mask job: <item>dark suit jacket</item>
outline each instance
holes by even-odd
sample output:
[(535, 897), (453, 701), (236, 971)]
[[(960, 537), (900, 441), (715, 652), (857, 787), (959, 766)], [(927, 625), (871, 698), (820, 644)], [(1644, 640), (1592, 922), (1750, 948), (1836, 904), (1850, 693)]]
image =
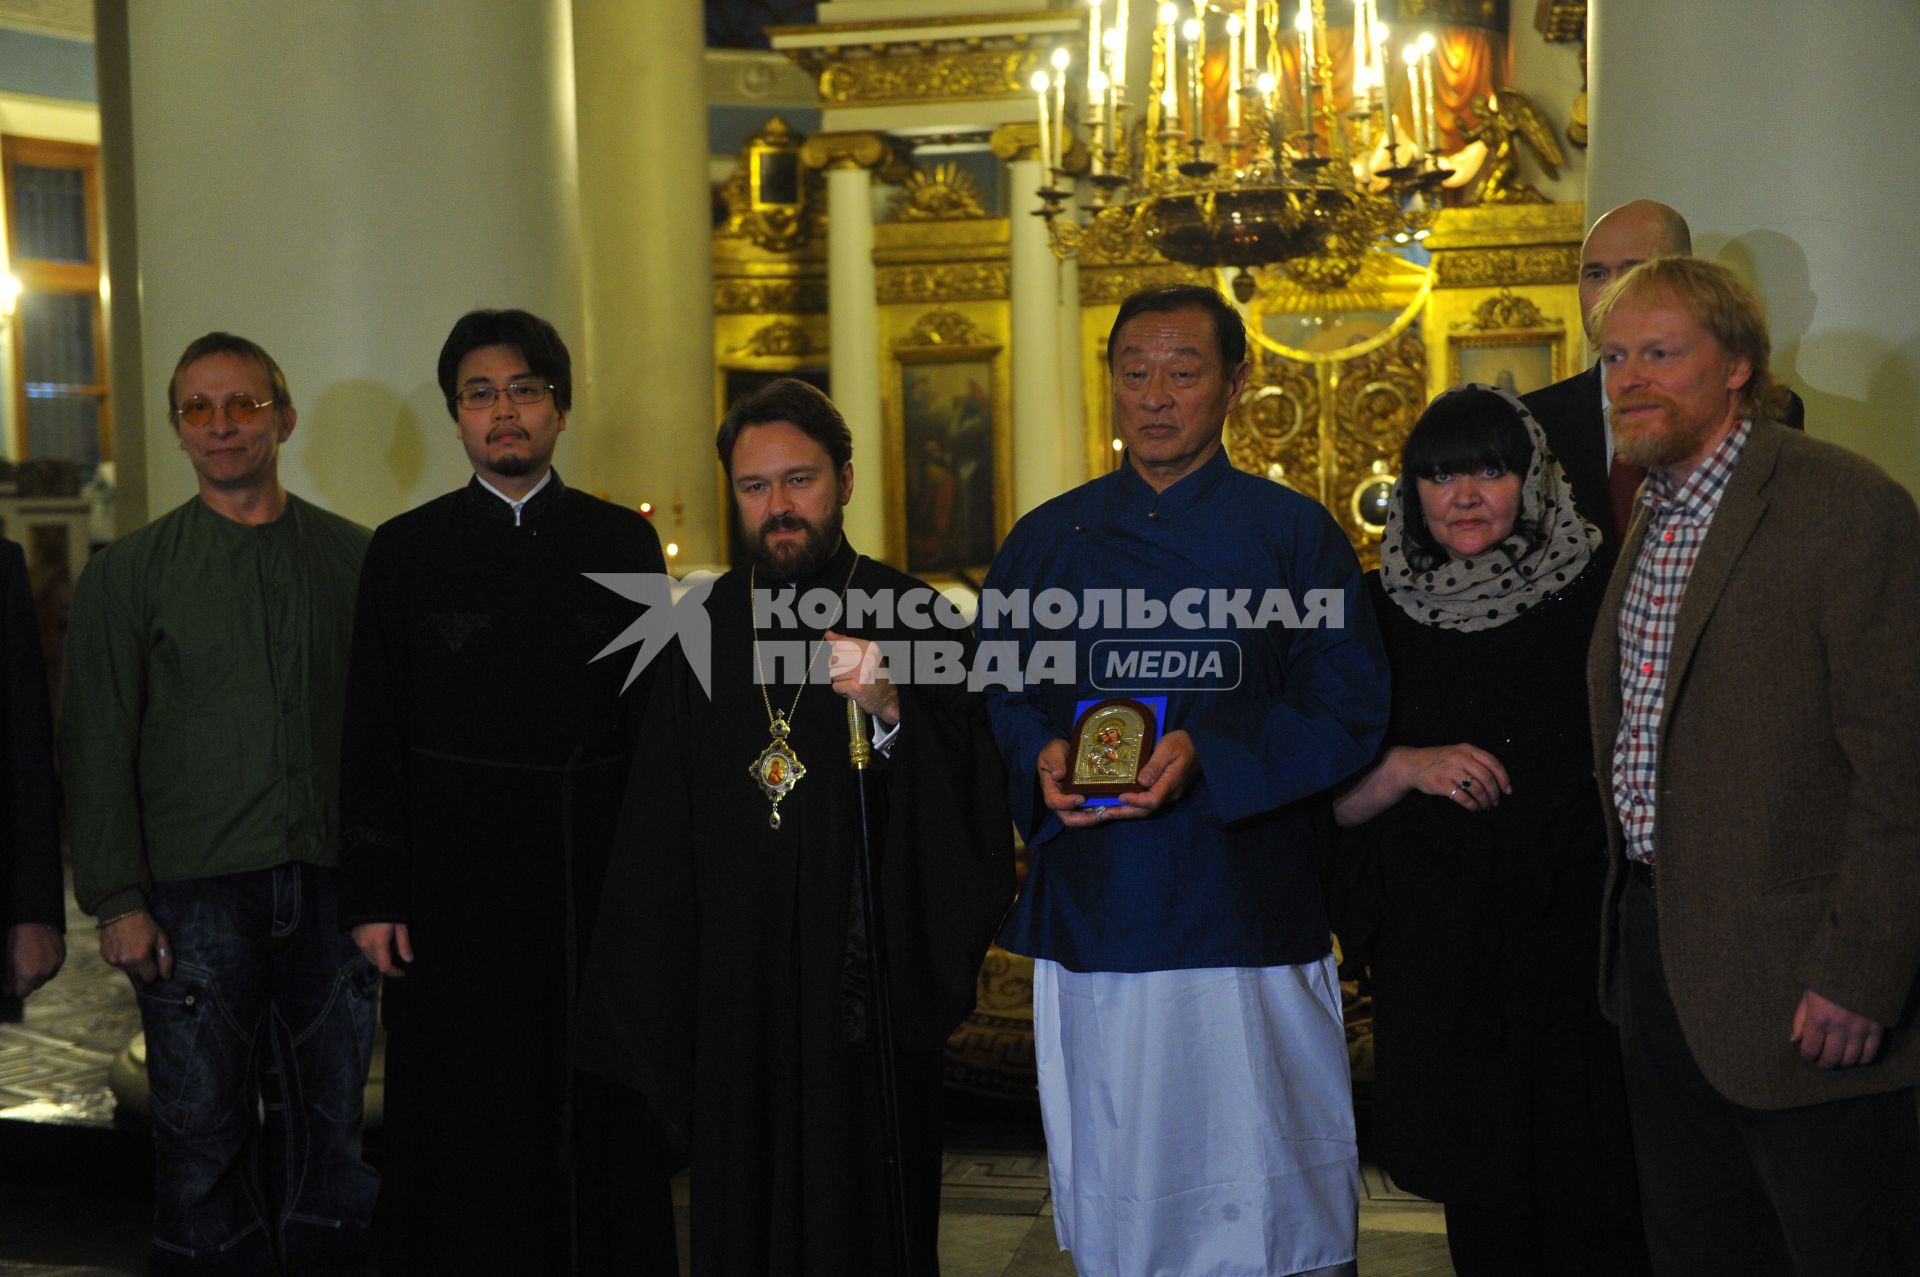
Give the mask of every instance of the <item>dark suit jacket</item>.
[(40, 922), (63, 928), (62, 884), (52, 730), (46, 672), (41, 653), (38, 618), (33, 604), (25, 559), (19, 545), (0, 539), (0, 712), (0, 865), (0, 929), (24, 922)]
[[(1920, 971), (1920, 514), (1908, 493), (1871, 463), (1839, 447), (1764, 422), (1756, 427), (1732, 475), (1682, 597), (1660, 721), (1655, 840), (1660, 951), (1682, 1031), (1707, 1080), (1724, 1096), (1749, 1108), (1778, 1109), (1912, 1086), (1920, 1076), (1913, 1021), (1916, 973)], [(1602, 939), (1602, 996), (1609, 1009), (1618, 894), (1625, 877), (1620, 826), (1611, 791), (1613, 745), (1621, 718), (1618, 611), (1649, 520), (1642, 508), (1627, 535), (1589, 652), (1589, 682), (1594, 751), (1608, 822), (1610, 865)], [(1868, 1066), (1820, 1071), (1803, 1062), (1789, 1038), (1795, 1008), (1807, 988), (1890, 1026), (1880, 1060)]]
[[(1542, 427), (1551, 450), (1561, 462), (1573, 488), (1576, 510), (1601, 530), (1604, 544), (1610, 551), (1619, 548), (1614, 528), (1609, 483), (1610, 465), (1602, 409), (1602, 374), (1597, 360), (1580, 373), (1521, 397)], [(1796, 431), (1803, 428), (1804, 406), (1798, 395), (1790, 391), (1784, 423)]]

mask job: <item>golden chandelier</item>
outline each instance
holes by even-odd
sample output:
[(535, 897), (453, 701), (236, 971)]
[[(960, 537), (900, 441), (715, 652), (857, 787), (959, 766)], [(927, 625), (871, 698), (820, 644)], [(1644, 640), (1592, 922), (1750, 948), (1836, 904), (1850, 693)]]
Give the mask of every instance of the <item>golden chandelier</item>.
[[(1375, 0), (1355, 0), (1350, 108), (1335, 108), (1335, 69), (1327, 38), (1326, 0), (1297, 0), (1297, 18), (1283, 29), (1280, 0), (1166, 0), (1148, 37), (1151, 73), (1144, 115), (1129, 119), (1127, 2), (1114, 0), (1115, 22), (1102, 31), (1104, 0), (1087, 0), (1089, 27), (1079, 136), (1066, 122), (1072, 51), (1055, 48), (1050, 71), (1035, 71), (1032, 86), (1039, 98), (1043, 209), (1056, 255), (1076, 257), (1087, 240), (1145, 244), (1168, 260), (1206, 268), (1237, 268), (1233, 289), (1243, 302), (1254, 296), (1256, 268), (1277, 267), (1303, 288), (1327, 292), (1350, 283), (1373, 244), (1425, 239), (1439, 207), (1440, 187), (1454, 174), (1440, 161), (1433, 103), (1433, 38), (1426, 35), (1403, 51), (1413, 128), (1398, 127), (1387, 27), (1378, 20)], [(1205, 87), (1208, 50), (1226, 39), (1225, 113), (1209, 113)], [(1067, 210), (1075, 178), (1084, 174), (1092, 190), (1087, 223)]]

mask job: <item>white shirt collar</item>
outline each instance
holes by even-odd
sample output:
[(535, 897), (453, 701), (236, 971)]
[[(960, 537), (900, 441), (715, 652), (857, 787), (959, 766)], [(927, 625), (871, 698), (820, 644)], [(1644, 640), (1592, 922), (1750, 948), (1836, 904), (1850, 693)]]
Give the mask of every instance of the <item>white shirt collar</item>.
[(487, 491), (509, 505), (513, 512), (515, 527), (520, 526), (522, 511), (525, 505), (541, 492), (548, 484), (553, 476), (553, 471), (550, 467), (538, 482), (523, 498), (516, 500), (503, 493), (476, 472), (475, 477), (478, 483)]

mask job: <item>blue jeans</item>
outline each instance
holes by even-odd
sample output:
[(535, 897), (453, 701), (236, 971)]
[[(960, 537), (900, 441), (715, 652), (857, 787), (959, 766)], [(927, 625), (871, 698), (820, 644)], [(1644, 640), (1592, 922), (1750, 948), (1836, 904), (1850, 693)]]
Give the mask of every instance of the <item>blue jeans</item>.
[(155, 1215), (150, 1271), (156, 1274), (354, 1274), (366, 1272), (378, 1178), (360, 1155), (360, 1123), (373, 1037), (377, 973), (339, 928), (333, 870), (294, 863), (208, 879), (154, 883), (148, 908), (169, 937), (175, 960), (172, 977), (136, 987), (145, 1035), (155, 1143)]

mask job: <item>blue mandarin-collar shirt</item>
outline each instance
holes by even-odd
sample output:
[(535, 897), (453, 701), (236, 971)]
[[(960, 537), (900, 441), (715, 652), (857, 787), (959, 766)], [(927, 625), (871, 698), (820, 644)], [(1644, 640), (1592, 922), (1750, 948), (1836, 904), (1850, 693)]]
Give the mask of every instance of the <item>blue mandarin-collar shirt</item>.
[[(1159, 494), (1127, 464), (1030, 512), (1012, 531), (986, 579), (988, 595), (1059, 588), (1084, 601), (1090, 591), (1131, 591), (1170, 606), (1186, 590), (1184, 616), (1224, 621), (1222, 628), (1186, 628), (1170, 613), (1151, 631), (1128, 627), (1112, 612), (1080, 608), (1068, 629), (981, 610), (981, 643), (1017, 643), (1024, 666), (1036, 643), (1065, 640), (1074, 645), (1073, 681), (987, 690), (993, 726), (1009, 770), (1012, 809), (1033, 854), (1026, 884), (1000, 939), (1007, 949), (1087, 972), (1288, 965), (1317, 960), (1329, 951), (1314, 800), (1373, 760), (1390, 708), (1388, 669), (1356, 557), (1342, 529), (1321, 505), (1285, 487), (1235, 469), (1222, 451)], [(1186, 730), (1198, 755), (1200, 775), (1177, 803), (1145, 818), (1068, 829), (1042, 804), (1035, 764), (1041, 749), (1055, 738), (1070, 739), (1078, 702), (1127, 693), (1167, 696), (1162, 732)], [(1113, 680), (1113, 652), (1148, 647), (1223, 651), (1237, 645), (1238, 657), (1222, 661), (1223, 677)], [(1338, 623), (1296, 629), (1275, 621), (1249, 630), (1201, 600), (1242, 598), (1253, 615), (1270, 589), (1286, 590), (1296, 611), (1311, 616), (1308, 591), (1337, 590)]]

